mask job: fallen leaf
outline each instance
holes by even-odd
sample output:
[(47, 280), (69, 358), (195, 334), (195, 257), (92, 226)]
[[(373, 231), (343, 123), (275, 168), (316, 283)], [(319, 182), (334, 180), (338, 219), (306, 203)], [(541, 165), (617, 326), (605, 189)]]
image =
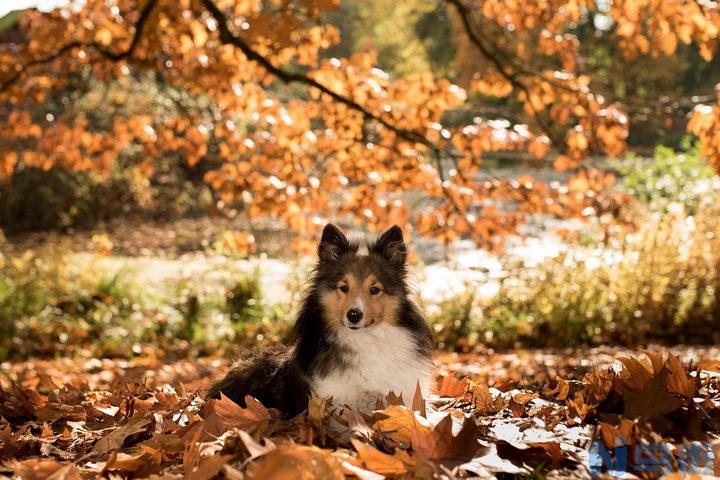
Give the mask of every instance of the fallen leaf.
[(622, 362), (625, 368), (623, 370), (624, 380), (626, 388), (632, 391), (637, 392), (644, 390), (653, 377), (652, 365), (648, 358), (648, 365), (644, 365), (636, 357), (620, 357), (618, 361)]
[(720, 373), (720, 360), (710, 360), (704, 359), (699, 361), (697, 365), (698, 369), (713, 372)]
[(290, 480), (344, 480), (345, 476), (339, 463), (328, 451), (312, 446), (285, 444), (277, 448), (255, 461), (251, 462), (248, 468), (251, 474), (255, 479)]
[(468, 382), (466, 378), (459, 381), (455, 379), (453, 375), (449, 375), (444, 377), (440, 387), (438, 390), (438, 395), (442, 397), (459, 397), (464, 396), (467, 391), (468, 386)]
[(435, 460), (452, 459), (459, 460), (472, 458), (473, 454), (478, 450), (479, 446), (477, 440), (479, 432), (479, 428), (473, 418), (465, 417), (461, 428), (457, 436), (453, 436), (452, 429), (453, 422), (451, 416), (447, 414), (432, 430), (426, 431), (416, 427), (413, 431), (412, 444), (415, 451), (421, 452), (426, 458)]
[(423, 397), (419, 381), (418, 380), (416, 387), (412, 403), (412, 410), (418, 412), (423, 417), (427, 417), (425, 400)]
[(129, 419), (127, 423), (114, 430), (100, 439), (92, 448), (92, 452), (98, 454), (103, 454), (122, 447), (127, 438), (146, 431), (147, 427), (151, 424), (151, 420), (141, 416), (137, 416)]
[(504, 473), (514, 475), (520, 475), (527, 474), (528, 470), (517, 465), (506, 459), (501, 458), (497, 452), (497, 448), (495, 444), (490, 444), (489, 446), (481, 448), (480, 455), (475, 457), (471, 460), (459, 466), (459, 469), (473, 473), (480, 477), (487, 478), (493, 477), (499, 473)]
[(384, 453), (372, 446), (364, 443), (356, 439), (352, 439), (351, 442), (358, 454), (358, 458), (363, 462), (365, 468), (374, 472), (384, 475), (400, 475), (406, 473), (407, 469), (402, 460), (395, 456)]
[(624, 415), (631, 418), (642, 417), (650, 417), (658, 415), (663, 415), (677, 410), (682, 404), (681, 400), (669, 394), (667, 390), (668, 371), (661, 368), (660, 372), (653, 377), (648, 381), (643, 389), (638, 392), (632, 391), (628, 391), (624, 392), (623, 397), (625, 408)]
[(260, 402), (250, 396), (246, 396), (246, 402), (247, 408), (242, 407), (223, 394), (220, 399), (211, 399), (206, 403), (205, 424), (205, 431), (209, 434), (216, 437), (231, 428), (236, 428), (247, 431), (251, 433), (257, 430), (260, 430), (269, 423), (272, 417), (268, 409), (263, 406)]
[(417, 424), (413, 412), (401, 405), (392, 405), (387, 408), (377, 413), (387, 417), (377, 421), (372, 425), (373, 430), (389, 436), (397, 441), (401, 443), (411, 443), (414, 432), (417, 429), (429, 430), (427, 427)]
[(86, 419), (87, 417), (85, 409), (80, 405), (70, 405), (52, 402), (48, 402), (45, 406), (35, 411), (35, 417), (42, 422), (54, 422), (62, 419), (63, 420), (82, 421)]
[(555, 378), (557, 382), (555, 388), (545, 393), (549, 397), (553, 397), (559, 401), (564, 401), (568, 398), (570, 391), (570, 384), (566, 381), (560, 377), (556, 375)]
[(478, 410), (478, 414), (483, 415), (494, 414), (501, 410), (504, 400), (500, 395), (497, 399), (493, 399), (488, 386), (487, 383), (473, 385), (472, 392), (472, 398), (474, 406)]
[(67, 463), (61, 463), (54, 460), (40, 460), (32, 459), (19, 462), (16, 461), (12, 463), (14, 472), (23, 480), (72, 480), (81, 479), (74, 465)]
[(667, 391), (671, 393), (675, 393), (689, 399), (695, 398), (696, 388), (696, 381), (687, 374), (678, 357), (674, 356), (670, 356), (666, 364), (669, 374), (667, 385)]

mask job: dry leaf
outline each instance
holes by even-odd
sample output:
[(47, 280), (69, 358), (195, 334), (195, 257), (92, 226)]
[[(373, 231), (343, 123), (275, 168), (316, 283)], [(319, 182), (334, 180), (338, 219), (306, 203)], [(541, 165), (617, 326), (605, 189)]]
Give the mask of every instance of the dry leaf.
[(137, 416), (129, 419), (127, 423), (114, 430), (100, 439), (94, 446), (92, 450), (92, 453), (103, 454), (122, 447), (127, 438), (139, 433), (145, 432), (152, 420)]
[(374, 447), (364, 443), (356, 439), (351, 439), (352, 444), (358, 453), (358, 457), (363, 463), (365, 468), (374, 472), (384, 475), (400, 475), (407, 472), (407, 468), (401, 459), (395, 456), (384, 453), (378, 450)]

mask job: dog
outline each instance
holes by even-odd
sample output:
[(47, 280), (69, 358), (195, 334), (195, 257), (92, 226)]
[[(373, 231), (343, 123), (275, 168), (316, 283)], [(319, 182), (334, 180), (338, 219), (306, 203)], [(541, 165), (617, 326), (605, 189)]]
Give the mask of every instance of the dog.
[(394, 225), (374, 242), (366, 243), (367, 253), (360, 253), (360, 243), (350, 241), (336, 226), (329, 224), (324, 228), (318, 248), (318, 260), (300, 308), (293, 331), (293, 342), (289, 345), (279, 345), (239, 362), (226, 376), (209, 390), (208, 398), (219, 398), (221, 393), (244, 407), (246, 394), (254, 397), (267, 407), (278, 409), (290, 418), (306, 410), (311, 392), (320, 397), (331, 397), (334, 405), (346, 405), (361, 411), (371, 412), (378, 400), (392, 392), (409, 405), (419, 384), (422, 395), (430, 393), (432, 369), (432, 333), (420, 309), (411, 298), (407, 281), (407, 252), (401, 229)]

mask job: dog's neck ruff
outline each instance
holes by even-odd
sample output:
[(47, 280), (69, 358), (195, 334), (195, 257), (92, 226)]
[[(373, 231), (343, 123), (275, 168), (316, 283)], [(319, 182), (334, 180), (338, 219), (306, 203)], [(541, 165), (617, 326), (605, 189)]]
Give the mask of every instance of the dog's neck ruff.
[(373, 410), (378, 398), (385, 398), (390, 391), (401, 396), (408, 407), (411, 403), (418, 383), (424, 396), (430, 394), (432, 365), (431, 359), (420, 353), (412, 333), (408, 329), (385, 323), (376, 325), (355, 331), (343, 328), (336, 331), (337, 339), (342, 349), (343, 360), (324, 374), (318, 374), (311, 379), (311, 386), (316, 395), (323, 397), (332, 397), (335, 404), (346, 405), (365, 411)]

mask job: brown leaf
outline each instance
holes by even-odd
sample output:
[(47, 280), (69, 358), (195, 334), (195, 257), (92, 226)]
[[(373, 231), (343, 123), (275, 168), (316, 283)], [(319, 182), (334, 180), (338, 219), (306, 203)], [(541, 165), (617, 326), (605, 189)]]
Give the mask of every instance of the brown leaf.
[(486, 382), (479, 384), (474, 384), (472, 391), (472, 400), (475, 407), (478, 411), (478, 414), (483, 415), (494, 414), (501, 410), (504, 400), (501, 395), (496, 399), (492, 398), (489, 388)]
[(356, 439), (351, 439), (352, 444), (358, 453), (358, 457), (367, 469), (383, 475), (400, 475), (407, 472), (407, 468), (401, 459), (395, 456), (384, 453), (372, 446), (364, 443)]
[(236, 428), (250, 432), (260, 430), (269, 423), (272, 417), (268, 409), (251, 396), (245, 397), (247, 408), (244, 408), (234, 402), (223, 394), (221, 394), (221, 398), (208, 400), (206, 404), (205, 425), (205, 431), (212, 436), (218, 436), (230, 428)]
[(142, 445), (140, 445), (138, 453), (130, 454), (119, 452), (113, 452), (113, 456), (109, 459), (105, 467), (106, 471), (110, 470), (114, 471), (116, 470), (130, 473), (142, 471), (147, 475), (151, 473), (158, 473), (162, 458), (162, 451)]
[(465, 417), (461, 429), (457, 436), (453, 435), (452, 430), (453, 422), (451, 416), (447, 415), (429, 432), (416, 427), (413, 431), (412, 444), (415, 451), (422, 453), (426, 458), (435, 460), (450, 459), (460, 460), (472, 458), (473, 454), (478, 450), (479, 446), (477, 440), (480, 430), (477, 424), (473, 418)]
[(674, 411), (682, 405), (681, 401), (668, 393), (667, 388), (668, 371), (662, 368), (660, 372), (650, 379), (645, 388), (638, 392), (627, 390), (623, 395), (625, 406), (624, 416), (632, 418), (639, 417), (650, 417), (658, 415), (663, 415)]
[(35, 411), (35, 417), (42, 422), (54, 422), (59, 420), (84, 421), (87, 417), (85, 409), (80, 405), (70, 405), (52, 402), (48, 402), (45, 406)]
[(710, 360), (704, 359), (699, 361), (697, 365), (698, 369), (713, 372), (720, 373), (720, 360)]
[(554, 398), (559, 401), (564, 401), (568, 398), (570, 391), (570, 384), (559, 376), (556, 374), (555, 378), (557, 382), (555, 388), (547, 392), (546, 391), (546, 395)]
[(667, 384), (667, 391), (671, 393), (675, 393), (689, 399), (694, 398), (696, 393), (696, 383), (694, 379), (687, 374), (678, 357), (671, 355), (668, 360), (666, 365), (669, 372), (669, 376)]
[(47, 398), (32, 390), (23, 388), (15, 382), (11, 381), (9, 390), (5, 390), (0, 384), (0, 417), (11, 419), (33, 415), (36, 409), (40, 408), (47, 403)]
[(653, 377), (652, 365), (643, 365), (636, 357), (621, 357), (619, 359), (625, 367), (623, 371), (624, 377), (624, 383), (627, 389), (636, 392), (642, 392)]
[(109, 433), (100, 439), (93, 447), (92, 453), (103, 454), (122, 447), (126, 439), (136, 434), (142, 433), (146, 431), (148, 426), (151, 424), (151, 420), (140, 416), (136, 416), (129, 419), (127, 423)]
[(374, 431), (387, 435), (401, 443), (411, 443), (415, 429), (424, 429), (429, 432), (429, 429), (417, 423), (413, 413), (404, 406), (400, 405), (392, 405), (378, 413), (388, 418), (378, 420), (372, 427)]
[(190, 466), (184, 464), (185, 480), (209, 480), (215, 477), (222, 470), (224, 465), (232, 458), (232, 455), (227, 455), (218, 454), (206, 457), (199, 457), (198, 464)]
[(265, 455), (258, 460), (251, 462), (248, 468), (252, 476), (257, 479), (290, 480), (302, 479), (307, 480), (344, 480), (345, 476), (338, 461), (327, 451), (316, 447), (292, 444), (282, 445)]
[(454, 376), (449, 375), (444, 377), (440, 387), (438, 390), (438, 395), (442, 397), (459, 397), (464, 395), (467, 391), (468, 382), (466, 378), (459, 381), (455, 380)]
[(42, 460), (32, 459), (19, 462), (13, 462), (13, 468), (16, 474), (23, 480), (73, 480), (80, 479), (77, 470), (73, 464), (61, 463), (54, 460)]
[(532, 392), (523, 392), (513, 396), (513, 400), (520, 404), (524, 405), (530, 401), (539, 398), (539, 394)]
[[(425, 400), (423, 397), (423, 393), (418, 380), (416, 387), (412, 403), (412, 410), (419, 412), (422, 417), (427, 417)], [(425, 392), (426, 394), (429, 392)]]

